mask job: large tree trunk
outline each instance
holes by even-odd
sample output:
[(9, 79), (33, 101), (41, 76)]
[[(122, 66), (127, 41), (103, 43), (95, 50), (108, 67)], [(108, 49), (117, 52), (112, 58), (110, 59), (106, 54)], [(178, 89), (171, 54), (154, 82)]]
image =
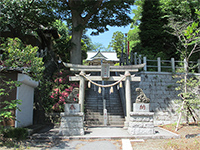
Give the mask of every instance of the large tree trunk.
[(70, 62), (74, 64), (82, 64), (81, 49), (81, 43), (82, 31), (74, 31), (72, 34), (72, 38), (71, 43), (72, 41), (72, 47), (70, 53)]
[(70, 62), (74, 64), (82, 64), (81, 51), (81, 39), (83, 31), (83, 24), (82, 26), (83, 21), (80, 15), (76, 10), (72, 10), (72, 25), (73, 23), (72, 32), (72, 41), (71, 39), (72, 47), (70, 53)]

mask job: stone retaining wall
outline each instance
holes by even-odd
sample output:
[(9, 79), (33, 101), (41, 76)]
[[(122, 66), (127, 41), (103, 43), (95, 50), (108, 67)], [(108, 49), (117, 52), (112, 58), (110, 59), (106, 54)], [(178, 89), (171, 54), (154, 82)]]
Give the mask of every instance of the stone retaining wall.
[[(179, 104), (175, 104), (175, 100), (178, 99), (178, 91), (174, 90), (177, 85), (176, 82), (178, 80), (173, 78), (173, 74), (171, 73), (145, 72), (141, 72), (137, 74), (137, 76), (141, 76), (141, 82), (131, 82), (131, 90), (133, 91), (131, 96), (132, 100), (132, 103), (134, 103), (138, 94), (134, 91), (137, 87), (142, 88), (147, 97), (150, 98), (150, 112), (154, 112), (154, 123), (155, 125), (168, 124), (177, 122), (178, 116), (177, 109)], [(197, 113), (200, 114), (200, 112)], [(184, 119), (181, 120), (184, 121)]]

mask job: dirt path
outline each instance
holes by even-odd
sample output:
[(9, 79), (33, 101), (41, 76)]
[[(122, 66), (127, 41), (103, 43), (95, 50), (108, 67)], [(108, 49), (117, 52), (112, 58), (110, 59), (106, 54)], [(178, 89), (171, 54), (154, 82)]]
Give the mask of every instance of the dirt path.
[[(178, 139), (154, 139), (144, 140), (144, 142), (131, 142), (133, 149), (134, 150), (200, 150), (200, 124), (199, 126), (193, 125), (188, 126), (184, 125), (181, 125), (179, 129), (176, 133), (182, 136)], [(165, 125), (164, 128), (174, 132), (175, 128), (174, 125)]]

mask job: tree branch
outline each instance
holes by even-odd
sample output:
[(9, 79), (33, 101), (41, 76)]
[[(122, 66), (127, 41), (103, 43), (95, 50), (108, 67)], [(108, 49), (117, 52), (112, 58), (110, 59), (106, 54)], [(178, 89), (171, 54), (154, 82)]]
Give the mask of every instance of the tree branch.
[(93, 11), (89, 13), (88, 11), (88, 13), (84, 18), (84, 26), (86, 24), (93, 14), (94, 14), (99, 11), (98, 8), (100, 8), (101, 5), (103, 0), (98, 0), (95, 5), (94, 5), (92, 9)]
[(198, 44), (196, 42), (193, 48), (188, 56), (189, 59), (190, 57), (194, 52), (194, 51), (196, 48)]

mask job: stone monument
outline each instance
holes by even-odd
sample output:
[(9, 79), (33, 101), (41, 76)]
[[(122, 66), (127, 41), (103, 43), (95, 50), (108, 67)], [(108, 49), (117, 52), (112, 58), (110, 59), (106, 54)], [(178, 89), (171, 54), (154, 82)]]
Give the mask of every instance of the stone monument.
[(84, 130), (83, 126), (84, 118), (84, 113), (80, 111), (80, 104), (76, 103), (78, 102), (78, 98), (77, 95), (79, 90), (77, 89), (79, 88), (74, 88), (72, 92), (70, 94), (67, 99), (67, 104), (65, 104), (65, 109), (64, 107), (65, 112), (63, 112), (60, 114), (61, 118), (61, 122), (59, 132), (60, 135), (68, 136), (83, 135), (84, 135)]
[(133, 103), (133, 112), (130, 112), (130, 120), (128, 130), (129, 134), (134, 135), (150, 135), (154, 134), (154, 122), (153, 117), (154, 113), (149, 111), (149, 107), (150, 99), (146, 97), (146, 96), (141, 88), (136, 88), (137, 95), (138, 95), (136, 99), (136, 103)]

